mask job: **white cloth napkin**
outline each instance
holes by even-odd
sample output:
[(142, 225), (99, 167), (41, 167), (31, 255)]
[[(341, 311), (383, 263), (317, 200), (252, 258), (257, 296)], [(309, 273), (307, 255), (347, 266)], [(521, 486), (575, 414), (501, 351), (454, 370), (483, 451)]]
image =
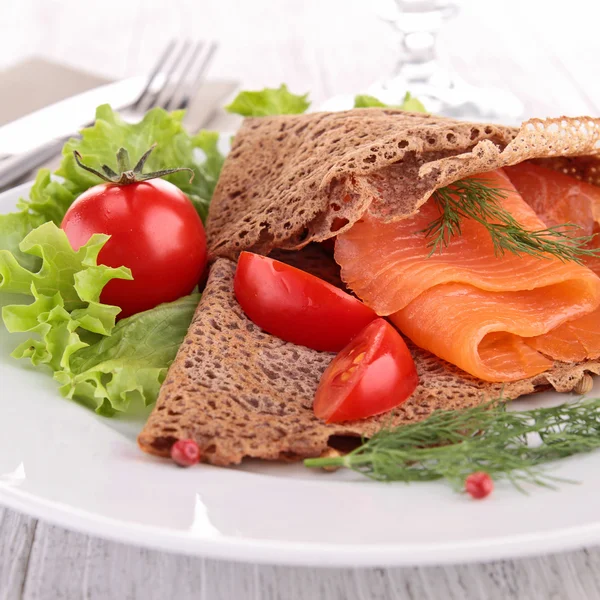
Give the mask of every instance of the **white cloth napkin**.
[[(50, 62), (42, 58), (34, 57), (14, 65), (0, 72), (0, 126), (10, 122), (29, 113), (66, 98), (110, 82), (106, 78), (61, 64)], [(230, 81), (211, 81), (203, 84), (190, 105), (185, 123), (190, 131), (194, 131), (201, 127), (212, 128), (224, 119), (222, 107), (235, 91), (238, 84)]]
[[(34, 57), (12, 66), (0, 72), (0, 126), (61, 100), (110, 82), (106, 78), (64, 65), (51, 62), (41, 58)], [(224, 104), (232, 97), (237, 88), (237, 83), (229, 81), (210, 81), (203, 84), (189, 106), (184, 123), (189, 132), (194, 132), (201, 128), (215, 129), (232, 132), (232, 115), (228, 115), (223, 109)], [(42, 166), (55, 170), (60, 162), (60, 156), (57, 156)], [(22, 182), (31, 179), (32, 174), (22, 177)]]

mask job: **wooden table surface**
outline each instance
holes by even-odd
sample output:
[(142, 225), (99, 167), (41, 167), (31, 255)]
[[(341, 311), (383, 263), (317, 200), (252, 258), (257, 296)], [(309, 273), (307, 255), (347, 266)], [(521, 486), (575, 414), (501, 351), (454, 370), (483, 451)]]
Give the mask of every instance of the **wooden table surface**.
[[(317, 103), (337, 93), (356, 93), (390, 73), (396, 60), (396, 41), (390, 29), (374, 15), (375, 0), (306, 0), (300, 4), (271, 0), (216, 0), (212, 2), (197, 0), (111, 0), (83, 2), (76, 0), (3, 0), (0, 22), (0, 69), (31, 55), (40, 55), (113, 78), (144, 72), (171, 36), (219, 40), (220, 48), (209, 74), (211, 78), (236, 79), (245, 87), (257, 88), (287, 82), (293, 91), (309, 91)], [(106, 599), (275, 599), (346, 600), (397, 599), (593, 599), (600, 598), (600, 550), (592, 548), (558, 555), (477, 565), (397, 569), (316, 569), (258, 566), (178, 556), (115, 543), (75, 533), (0, 508), (0, 600), (73, 598)], [(471, 82), (509, 88), (525, 102), (527, 115), (589, 114), (600, 117), (600, 40), (596, 30), (600, 11), (596, 2), (577, 0), (559, 4), (534, 1), (470, 2), (460, 2), (463, 14), (445, 28), (441, 40), (445, 61)]]

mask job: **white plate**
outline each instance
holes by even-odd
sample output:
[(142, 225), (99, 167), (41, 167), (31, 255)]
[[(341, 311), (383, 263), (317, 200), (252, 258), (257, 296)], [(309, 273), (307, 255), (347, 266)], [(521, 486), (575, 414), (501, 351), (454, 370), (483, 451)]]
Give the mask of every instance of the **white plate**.
[[(284, 564), (331, 566), (414, 565), (480, 561), (571, 549), (600, 542), (600, 518), (596, 502), (600, 494), (600, 452), (573, 458), (556, 465), (555, 474), (582, 482), (578, 485), (564, 485), (557, 491), (535, 488), (526, 496), (503, 484), (486, 501), (475, 501), (451, 491), (444, 483), (384, 484), (371, 482), (349, 473), (312, 472), (303, 467), (253, 462), (235, 470), (202, 465), (187, 470), (175, 468), (170, 461), (151, 458), (138, 450), (135, 439), (146, 415), (127, 419), (105, 419), (60, 396), (50, 376), (8, 357), (18, 341), (2, 328), (0, 335), (0, 502), (10, 507), (57, 524), (94, 535), (156, 548), (223, 559)], [(23, 186), (0, 195), (0, 213), (12, 210), (19, 195), (28, 192)], [(519, 404), (524, 407), (565, 399), (550, 392)]]

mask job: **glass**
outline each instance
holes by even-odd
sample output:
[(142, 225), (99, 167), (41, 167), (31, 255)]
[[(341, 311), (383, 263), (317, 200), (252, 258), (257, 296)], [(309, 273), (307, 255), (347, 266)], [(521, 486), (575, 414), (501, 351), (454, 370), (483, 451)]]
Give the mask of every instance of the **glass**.
[(372, 86), (367, 92), (390, 104), (400, 104), (407, 91), (422, 101), (429, 112), (446, 116), (471, 120), (481, 120), (511, 124), (519, 122), (525, 110), (520, 100), (507, 90), (475, 86), (465, 81), (455, 73), (440, 64), (437, 51), (437, 35), (446, 22), (458, 14), (458, 7), (454, 2), (442, 0), (390, 0), (378, 7), (379, 16), (386, 21), (397, 31), (400, 43), (400, 56), (394, 72), (390, 79)]

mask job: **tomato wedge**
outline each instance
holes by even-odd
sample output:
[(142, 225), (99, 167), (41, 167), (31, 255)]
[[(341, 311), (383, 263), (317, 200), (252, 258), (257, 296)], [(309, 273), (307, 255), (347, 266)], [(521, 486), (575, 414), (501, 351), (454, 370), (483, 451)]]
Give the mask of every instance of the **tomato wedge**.
[(234, 281), (234, 289), (237, 300), (248, 317), (257, 325), (269, 333), (286, 341), (318, 350), (336, 352), (340, 350), (371, 321), (377, 318), (375, 312), (357, 299), (323, 280), (304, 271), (267, 257), (243, 251), (239, 258)]
[(408, 399), (418, 385), (418, 377), (414, 361), (409, 350), (401, 336), (386, 320), (379, 318), (372, 322), (337, 355), (322, 376), (316, 394), (313, 407), (316, 416), (330, 423), (361, 419), (386, 412), (398, 406)]

